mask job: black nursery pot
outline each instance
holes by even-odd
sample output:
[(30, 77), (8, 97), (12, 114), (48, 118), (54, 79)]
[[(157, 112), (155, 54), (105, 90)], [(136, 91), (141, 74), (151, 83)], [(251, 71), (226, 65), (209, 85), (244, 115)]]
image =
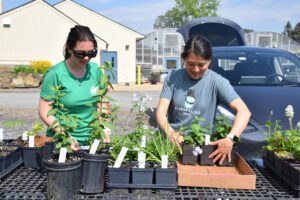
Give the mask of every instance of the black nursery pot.
[(83, 157), (82, 166), (82, 183), (80, 191), (84, 193), (99, 193), (104, 191), (104, 187), (105, 173), (107, 166), (107, 161), (109, 157), (109, 155), (105, 154), (90, 154), (86, 152), (81, 153)]
[(209, 155), (215, 151), (217, 147), (215, 146), (217, 145), (206, 145), (202, 146), (202, 154), (200, 156), (200, 165), (207, 166), (212, 166), (214, 165), (213, 160), (213, 158), (209, 158)]
[(23, 155), (24, 163), (25, 168), (28, 168), (39, 169), (43, 167), (44, 148), (45, 147), (22, 147), (23, 151)]
[(152, 165), (150, 163), (146, 163), (146, 164), (145, 168), (136, 168), (134, 167), (138, 166), (138, 162), (131, 162), (132, 168), (131, 166), (132, 176), (132, 184), (139, 184), (148, 185), (153, 184), (154, 169)]
[[(167, 169), (161, 168), (155, 168), (155, 183), (156, 185), (167, 186), (175, 186), (176, 188), (177, 182), (177, 168), (175, 167), (173, 168), (165, 168)], [(174, 162), (174, 166), (176, 165)]]
[(226, 166), (231, 167), (235, 166), (236, 162), (236, 155), (237, 149), (237, 145), (234, 145), (231, 152), (231, 162), (229, 162), (227, 156), (226, 158), (221, 165), (220, 163), (219, 166), (223, 166), (224, 167)]
[(48, 157), (49, 156), (52, 154), (53, 154), (55, 147), (54, 143), (52, 142), (46, 142), (44, 148), (44, 157)]
[(77, 154), (71, 154), (67, 156), (73, 156), (79, 158), (78, 160), (64, 163), (58, 163), (53, 161), (52, 158), (58, 160), (59, 154), (53, 154), (43, 160), (44, 165), (47, 170), (47, 195), (48, 199), (55, 200), (60, 200), (64, 199), (73, 200), (77, 199), (78, 193), (80, 188), (82, 175), (81, 170), (82, 164), (82, 160), (81, 155)]
[(193, 152), (195, 148), (191, 145), (187, 144), (183, 144), (183, 149), (182, 147), (183, 151), (182, 160), (181, 160), (183, 165), (195, 165), (197, 164), (198, 156), (197, 154), (196, 157), (193, 153)]
[(291, 174), (291, 181), (298, 187), (300, 187), (300, 164), (291, 164), (290, 172)]
[(109, 186), (117, 186), (128, 185), (130, 181), (130, 165), (131, 164), (127, 163), (126, 164), (127, 167), (114, 168), (110, 167), (108, 168), (109, 178)]

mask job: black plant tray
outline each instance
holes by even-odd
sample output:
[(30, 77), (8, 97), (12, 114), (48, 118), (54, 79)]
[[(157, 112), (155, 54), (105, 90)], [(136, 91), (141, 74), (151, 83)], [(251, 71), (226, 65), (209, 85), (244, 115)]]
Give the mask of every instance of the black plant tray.
[(23, 164), (23, 159), (21, 159), (11, 165), (6, 169), (0, 173), (0, 179), (4, 177), (10, 173), (22, 164)]
[(300, 195), (300, 185), (297, 185), (291, 182), (291, 180), (282, 174), (281, 173), (277, 173), (277, 171), (274, 166), (269, 163), (265, 158), (263, 158), (264, 162), (264, 165), (270, 169), (277, 175), (286, 183), (295, 190), (296, 195), (299, 199)]
[(133, 189), (169, 189), (167, 190), (171, 189), (175, 189), (174, 190), (178, 188), (178, 186), (177, 185), (173, 185), (157, 184), (114, 184), (108, 183), (108, 187), (111, 188), (116, 188)]
[[(292, 188), (279, 179), (272, 171), (272, 170), (258, 166), (254, 164), (250, 165), (257, 177), (256, 188), (255, 190), (241, 190), (229, 189), (207, 188), (185, 187), (178, 187), (173, 195), (158, 194), (156, 189), (155, 193), (139, 194), (130, 193), (133, 191), (129, 190), (127, 194), (113, 194), (107, 187), (104, 193), (85, 195), (87, 194), (79, 194), (78, 200), (94, 200), (98, 199), (109, 200), (133, 200), (142, 199), (152, 200), (156, 199), (169, 200), (196, 200), (200, 199), (207, 200), (218, 200), (216, 199), (225, 200), (267, 200), (294, 200), (296, 197)], [(0, 200), (26, 200), (30, 199), (35, 200), (47, 200), (46, 194), (47, 188), (46, 186), (47, 178), (45, 170), (37, 170), (27, 169), (21, 166), (4, 178), (0, 183)]]

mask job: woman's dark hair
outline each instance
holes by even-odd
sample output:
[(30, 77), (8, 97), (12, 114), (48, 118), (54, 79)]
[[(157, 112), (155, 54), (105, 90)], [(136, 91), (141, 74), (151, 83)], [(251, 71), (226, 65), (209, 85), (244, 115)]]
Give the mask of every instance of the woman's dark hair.
[(69, 50), (73, 50), (78, 40), (79, 41), (89, 41), (93, 42), (95, 50), (96, 48), (97, 50), (97, 42), (93, 34), (89, 28), (89, 27), (78, 25), (74, 26), (76, 27), (71, 28), (65, 45), (64, 48), (64, 55), (65, 59), (68, 59), (71, 55), (69, 52)]
[(188, 57), (190, 53), (194, 53), (195, 55), (200, 56), (205, 60), (211, 60), (212, 58), (212, 48), (210, 43), (207, 39), (203, 37), (198, 35), (199, 36), (194, 36), (189, 39), (186, 44), (184, 48), (184, 50), (181, 54), (181, 58), (184, 60)]

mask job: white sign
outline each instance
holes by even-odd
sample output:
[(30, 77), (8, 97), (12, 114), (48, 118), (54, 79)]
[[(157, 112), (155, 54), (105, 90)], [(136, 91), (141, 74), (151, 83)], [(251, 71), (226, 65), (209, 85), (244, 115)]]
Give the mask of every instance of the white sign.
[(35, 146), (34, 141), (35, 136), (29, 136), (29, 147), (34, 147)]
[(89, 153), (91, 154), (95, 154), (100, 143), (100, 140), (96, 139), (95, 139), (90, 149)]
[(146, 136), (142, 136), (141, 141), (141, 147), (144, 148), (146, 147)]
[(27, 141), (28, 139), (28, 131), (23, 131), (22, 136), (22, 140)]
[(60, 150), (58, 163), (65, 163), (66, 159), (67, 152), (67, 148), (61, 148)]
[(205, 135), (205, 145), (209, 145), (210, 143), (210, 135)]
[(121, 164), (122, 163), (125, 156), (128, 150), (128, 148), (124, 147), (122, 147), (121, 151), (118, 156), (117, 159), (114, 164), (113, 168), (120, 168)]
[(143, 152), (139, 151), (138, 154), (139, 169), (140, 168), (145, 168), (146, 154)]
[(162, 155), (162, 159), (161, 168), (168, 168), (168, 155)]
[(1, 127), (0, 132), (0, 141), (1, 143), (4, 139), (3, 129)]

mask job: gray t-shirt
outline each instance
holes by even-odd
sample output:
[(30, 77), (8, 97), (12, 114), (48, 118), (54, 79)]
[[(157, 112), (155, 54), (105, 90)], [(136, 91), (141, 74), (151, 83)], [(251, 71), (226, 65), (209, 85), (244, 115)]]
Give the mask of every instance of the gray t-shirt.
[(171, 127), (177, 130), (181, 127), (188, 128), (196, 115), (207, 120), (201, 122), (204, 127), (213, 125), (216, 109), (218, 104), (223, 104), (228, 106), (231, 102), (239, 97), (232, 86), (230, 85), (229, 81), (220, 75), (209, 69), (206, 72), (202, 78), (195, 80), (190, 77), (185, 68), (173, 71), (166, 77), (160, 97), (171, 101), (168, 111), (168, 119)]

